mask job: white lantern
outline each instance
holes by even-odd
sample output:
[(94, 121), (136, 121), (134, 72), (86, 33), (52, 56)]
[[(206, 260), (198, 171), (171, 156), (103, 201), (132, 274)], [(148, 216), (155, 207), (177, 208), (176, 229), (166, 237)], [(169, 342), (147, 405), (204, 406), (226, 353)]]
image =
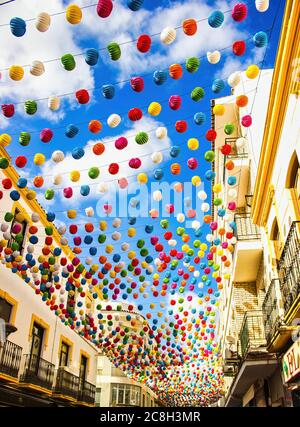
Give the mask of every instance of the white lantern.
[(197, 194), (198, 198), (201, 200), (206, 200), (207, 196), (206, 192), (204, 190), (200, 190)]
[(60, 174), (56, 174), (58, 175), (54, 175), (52, 179), (53, 184), (56, 185), (60, 185), (62, 182), (62, 175)]
[(221, 57), (221, 53), (220, 52), (216, 50), (217, 51), (211, 52), (207, 52), (207, 56), (208, 62), (212, 64), (216, 64), (220, 61)]
[(247, 139), (245, 137), (241, 137), (237, 139), (236, 142), (236, 147), (240, 149), (244, 147), (245, 147), (246, 143), (247, 143)]
[(27, 248), (27, 252), (30, 253), (34, 253), (34, 245), (28, 245)]
[(121, 117), (117, 114), (112, 114), (108, 117), (107, 122), (108, 126), (112, 128), (113, 128), (117, 127), (120, 123), (121, 121)]
[(153, 163), (158, 164), (162, 162), (163, 160), (163, 156), (161, 152), (154, 152), (151, 156), (151, 158), (153, 162)]
[(127, 251), (130, 247), (130, 245), (129, 244), (125, 242), (125, 244), (124, 242), (121, 246), (121, 248), (123, 251)]
[(269, 0), (255, 0), (256, 9), (260, 12), (264, 12), (268, 10), (269, 6)]
[(241, 75), (239, 71), (231, 74), (228, 79), (228, 84), (233, 88), (237, 86), (241, 81)]
[(202, 203), (201, 208), (202, 211), (204, 212), (208, 212), (210, 208), (210, 205), (207, 203)]
[(52, 161), (54, 161), (56, 163), (62, 162), (64, 160), (65, 156), (63, 152), (59, 150), (57, 150), (53, 152), (51, 157)]
[(211, 243), (213, 241), (214, 237), (212, 234), (207, 234), (206, 237), (207, 242)]
[(51, 22), (51, 18), (49, 14), (45, 12), (41, 12), (37, 17), (35, 25), (38, 31), (43, 32), (47, 31), (49, 28)]
[(177, 242), (175, 239), (170, 239), (168, 242), (169, 246), (174, 247), (176, 246)]
[(113, 235), (111, 236), (114, 241), (116, 241), (120, 240), (121, 236), (121, 233), (119, 232), (115, 232), (111, 234)]
[(58, 229), (59, 234), (62, 235), (66, 233), (66, 226), (67, 225), (63, 224), (59, 226)]
[(161, 201), (162, 199), (162, 195), (161, 191), (157, 190), (158, 191), (154, 191), (152, 197), (153, 195), (153, 200), (156, 201)]
[(60, 240), (61, 245), (64, 246), (68, 245), (68, 239), (66, 237), (62, 237)]
[(185, 215), (182, 213), (178, 213), (176, 218), (179, 223), (183, 223), (185, 220)]
[(30, 69), (30, 73), (34, 76), (41, 76), (45, 71), (44, 65), (43, 62), (36, 60), (34, 60), (31, 65)]
[(113, 220), (113, 224), (112, 224), (114, 228), (119, 228), (121, 224), (121, 220), (120, 218), (116, 218)]
[(34, 222), (38, 222), (40, 219), (40, 217), (38, 213), (34, 212), (33, 212), (31, 216), (32, 221)]
[(85, 209), (85, 212), (86, 216), (90, 217), (94, 216), (94, 211), (93, 207), (89, 207)]
[(156, 137), (159, 139), (164, 139), (167, 135), (167, 128), (163, 127), (158, 127), (156, 130)]
[(108, 184), (104, 182), (101, 182), (98, 187), (98, 191), (103, 194), (107, 193), (107, 192), (109, 188)]
[(235, 199), (237, 196), (237, 191), (233, 188), (231, 188), (228, 192), (228, 196), (233, 199)]
[(194, 230), (198, 230), (199, 229), (201, 225), (199, 221), (195, 220), (192, 222), (192, 227)]
[(163, 29), (160, 35), (160, 39), (164, 44), (168, 45), (174, 42), (176, 38), (176, 31), (174, 28), (170, 27), (167, 27)]
[(55, 111), (59, 109), (60, 107), (60, 99), (59, 97), (51, 96), (48, 100), (48, 108), (53, 111)]

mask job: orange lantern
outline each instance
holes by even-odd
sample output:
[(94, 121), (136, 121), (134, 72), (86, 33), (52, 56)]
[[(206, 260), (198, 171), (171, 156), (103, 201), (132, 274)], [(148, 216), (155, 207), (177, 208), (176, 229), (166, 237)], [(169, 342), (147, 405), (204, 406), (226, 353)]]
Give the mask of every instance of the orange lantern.
[(96, 143), (93, 147), (93, 153), (96, 155), (100, 155), (105, 151), (105, 147), (103, 143)]
[(33, 183), (36, 188), (39, 188), (43, 186), (44, 182), (44, 180), (42, 176), (36, 176), (34, 179)]
[(170, 77), (176, 80), (177, 80), (181, 78), (183, 74), (183, 70), (181, 65), (179, 64), (172, 64), (169, 68), (169, 73)]
[(186, 19), (182, 24), (183, 31), (186, 35), (190, 36), (194, 35), (197, 31), (197, 22), (193, 19)]
[(235, 166), (233, 161), (231, 160), (230, 160), (226, 162), (226, 166), (225, 164), (227, 170), (233, 170)]
[(100, 121), (96, 120), (91, 120), (89, 123), (88, 127), (89, 131), (96, 134), (97, 133), (99, 133), (102, 129), (102, 123)]
[(237, 106), (241, 108), (246, 107), (248, 103), (248, 97), (245, 95), (239, 95), (241, 96), (237, 96), (236, 101)]
[(179, 175), (181, 171), (181, 169), (180, 164), (176, 163), (175, 163), (171, 165), (171, 173), (175, 175)]
[(86, 223), (85, 226), (85, 231), (88, 232), (93, 232), (94, 228), (94, 225), (91, 223)]
[(212, 221), (212, 219), (211, 215), (205, 215), (204, 217), (204, 221), (207, 225), (208, 224)]

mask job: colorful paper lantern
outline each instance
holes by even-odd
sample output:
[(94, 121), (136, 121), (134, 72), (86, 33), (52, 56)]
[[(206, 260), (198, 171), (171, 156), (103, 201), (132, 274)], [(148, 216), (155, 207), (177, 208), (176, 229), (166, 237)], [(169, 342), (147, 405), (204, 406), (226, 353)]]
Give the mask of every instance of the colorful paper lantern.
[(135, 11), (137, 11), (142, 7), (144, 0), (127, 0), (127, 6), (128, 6), (130, 10)]
[(195, 35), (197, 31), (197, 22), (193, 19), (187, 19), (183, 21), (182, 26), (183, 31), (185, 35), (191, 36)]
[(149, 137), (147, 133), (145, 132), (140, 132), (136, 135), (135, 139), (136, 143), (140, 145), (143, 145), (147, 143), (149, 139)]
[(232, 17), (236, 22), (240, 22), (244, 21), (247, 17), (248, 11), (246, 4), (242, 3), (237, 3), (233, 8), (232, 13)]
[(30, 142), (31, 138), (31, 137), (30, 133), (26, 132), (21, 132), (19, 137), (19, 141), (20, 145), (24, 146), (28, 146)]
[(255, 0), (256, 9), (260, 12), (264, 12), (268, 10), (269, 6), (269, 0)]
[(109, 127), (114, 128), (118, 126), (121, 122), (121, 117), (117, 114), (112, 114), (108, 117), (107, 122), (107, 123)]
[(90, 132), (95, 134), (99, 133), (102, 129), (102, 125), (100, 121), (98, 120), (91, 120), (89, 123), (88, 128)]
[(239, 95), (241, 96), (237, 96), (236, 101), (236, 103), (239, 108), (243, 108), (247, 106), (248, 104), (248, 97), (245, 95)]
[(223, 80), (221, 79), (218, 79), (214, 80), (212, 87), (212, 91), (215, 93), (219, 93), (225, 88), (225, 84)]
[(254, 79), (259, 75), (259, 71), (260, 71), (258, 66), (256, 65), (251, 65), (247, 68), (246, 72), (246, 76), (250, 79)]
[(143, 115), (142, 110), (141, 110), (138, 108), (132, 108), (128, 113), (128, 118), (132, 121), (137, 121), (141, 119)]
[(3, 114), (6, 118), (9, 118), (13, 117), (15, 112), (15, 108), (13, 104), (3, 104), (1, 107)]
[(85, 152), (83, 148), (81, 147), (75, 147), (72, 151), (71, 153), (73, 158), (76, 160), (78, 160), (82, 158), (85, 154)]
[(23, 80), (22, 79), (24, 75), (24, 70), (22, 66), (16, 65), (12, 65), (9, 69), (9, 76), (12, 80), (17, 81)]
[(128, 143), (128, 142), (127, 138), (123, 137), (118, 138), (115, 142), (115, 145), (116, 149), (121, 150), (122, 150), (127, 147)]
[(71, 124), (67, 126), (65, 131), (65, 135), (69, 138), (73, 138), (78, 134), (79, 130), (80, 129), (76, 126), (72, 124)]
[(121, 55), (121, 49), (118, 43), (114, 42), (112, 42), (108, 44), (107, 49), (109, 53), (111, 60), (116, 61), (120, 59)]
[(51, 129), (47, 128), (46, 128), (42, 130), (40, 134), (40, 138), (42, 142), (46, 143), (50, 142), (53, 136), (53, 131)]
[(254, 35), (253, 40), (256, 47), (260, 48), (265, 47), (268, 43), (268, 36), (266, 32), (260, 31)]
[(167, 73), (165, 71), (161, 70), (156, 70), (153, 75), (153, 79), (155, 84), (160, 85), (162, 85), (167, 79)]
[(108, 170), (111, 175), (116, 175), (119, 171), (119, 165), (116, 163), (112, 163), (109, 165), (109, 169)]
[(46, 32), (49, 28), (51, 23), (51, 17), (48, 13), (44, 12), (40, 12), (42, 13), (39, 13), (36, 19), (35, 25), (38, 31), (42, 32)]
[(57, 111), (60, 107), (60, 98), (54, 96), (50, 96), (48, 100), (48, 108), (53, 111)]
[(160, 35), (160, 40), (161, 40), (163, 44), (169, 45), (175, 41), (176, 37), (176, 30), (173, 28), (171, 27), (167, 27), (163, 29)]
[(74, 70), (76, 66), (76, 62), (74, 56), (71, 54), (64, 54), (61, 58), (61, 62), (65, 70), (70, 71)]
[(186, 70), (191, 73), (192, 73), (196, 72), (199, 68), (200, 64), (200, 62), (199, 58), (195, 57), (191, 57), (186, 60)]
[(204, 124), (206, 119), (206, 115), (204, 113), (200, 112), (196, 113), (195, 112), (194, 119), (195, 124), (200, 125)]
[(45, 71), (44, 64), (40, 61), (36, 60), (32, 62), (30, 69), (30, 73), (34, 76), (41, 76)]
[(34, 115), (37, 111), (37, 102), (33, 100), (27, 100), (25, 103), (24, 107), (25, 111), (28, 115)]
[(104, 97), (104, 98), (108, 99), (112, 99), (115, 95), (115, 87), (113, 85), (109, 84), (102, 86), (102, 93)]
[(183, 120), (182, 120), (175, 122), (175, 128), (178, 133), (184, 133), (187, 129), (187, 122)]
[(202, 99), (204, 98), (205, 93), (202, 87), (197, 87), (193, 89), (191, 93), (191, 99), (196, 102), (198, 102)]
[(35, 165), (40, 166), (42, 166), (45, 162), (46, 159), (44, 154), (40, 153), (36, 153), (33, 160)]
[(183, 74), (183, 70), (181, 65), (179, 64), (171, 64), (169, 68), (169, 73), (170, 77), (176, 80), (180, 79), (181, 78)]
[(97, 12), (98, 16), (102, 18), (106, 18), (111, 14), (113, 7), (113, 2), (110, 0), (99, 0), (97, 6)]
[(10, 135), (8, 134), (1, 134), (0, 137), (0, 145), (4, 147), (9, 146), (11, 142), (12, 139)]
[(151, 102), (148, 108), (148, 113), (152, 116), (158, 116), (160, 114), (162, 107), (160, 106), (162, 105), (157, 102)]
[(241, 56), (245, 54), (246, 50), (246, 45), (245, 41), (241, 40), (233, 43), (232, 48), (233, 53), (237, 56)]
[(239, 71), (238, 71), (231, 74), (228, 79), (228, 84), (233, 88), (237, 86), (238, 86), (241, 81), (241, 75)]
[(167, 128), (163, 127), (159, 127), (157, 128), (155, 133), (157, 138), (161, 140), (162, 139), (164, 139), (167, 135)]
[(208, 20), (208, 24), (213, 28), (217, 28), (221, 26), (223, 24), (224, 20), (224, 16), (223, 12), (219, 11), (214, 11), (209, 15)]
[(98, 62), (99, 57), (99, 53), (97, 49), (94, 48), (90, 48), (86, 50), (84, 55), (86, 63), (91, 66), (95, 66)]
[(81, 89), (77, 91), (76, 90), (75, 95), (79, 104), (87, 104), (89, 102), (90, 98), (89, 92), (85, 89)]
[(26, 23), (23, 19), (18, 17), (15, 17), (10, 20), (10, 26), (11, 32), (14, 36), (18, 37), (22, 37), (26, 32)]
[(180, 96), (178, 95), (172, 95), (169, 99), (169, 107), (173, 110), (178, 110), (180, 108), (182, 100)]
[(219, 62), (221, 58), (221, 53), (217, 50), (213, 52), (207, 52), (207, 58), (209, 63), (214, 65), (218, 63)]
[(145, 53), (149, 51), (151, 47), (151, 43), (152, 43), (151, 37), (145, 34), (143, 34), (139, 36), (137, 42), (137, 48), (141, 53)]
[(96, 155), (100, 155), (104, 153), (105, 149), (105, 145), (102, 143), (95, 143), (97, 144), (93, 145), (93, 153)]
[(82, 11), (80, 7), (75, 4), (72, 4), (68, 6), (66, 10), (66, 19), (70, 24), (75, 25), (79, 24), (81, 22), (82, 18)]

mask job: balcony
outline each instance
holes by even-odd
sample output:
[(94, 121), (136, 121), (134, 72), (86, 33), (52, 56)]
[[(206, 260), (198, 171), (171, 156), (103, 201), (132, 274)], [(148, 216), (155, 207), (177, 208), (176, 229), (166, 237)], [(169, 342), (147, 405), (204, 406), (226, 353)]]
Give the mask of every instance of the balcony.
[(78, 395), (79, 385), (79, 377), (76, 376), (67, 371), (64, 367), (60, 367), (57, 372), (57, 374), (55, 384), (53, 389), (53, 393), (56, 395), (61, 395), (77, 399)]
[(237, 213), (234, 218), (236, 225), (235, 235), (237, 239), (234, 256), (232, 277), (234, 282), (255, 282), (257, 277), (263, 251), (262, 243), (260, 237), (261, 237), (259, 228), (251, 222), (250, 213), (242, 212), (244, 213)]
[(6, 340), (3, 346), (0, 346), (0, 373), (7, 375), (11, 377), (17, 378), (20, 366), (22, 351), (21, 347), (13, 343), (8, 340)]
[(292, 224), (283, 249), (278, 265), (278, 274), (282, 296), (285, 315), (289, 311), (294, 304), (296, 306), (300, 299), (300, 241), (298, 232), (300, 221), (294, 221)]
[(86, 381), (84, 381), (80, 380), (79, 384), (78, 401), (80, 401), (89, 404), (94, 404), (95, 400), (95, 395), (96, 389), (95, 385), (92, 384)]
[(247, 312), (246, 311), (240, 333), (240, 347), (241, 355), (244, 359), (249, 353), (258, 351), (261, 348), (266, 346), (266, 342), (264, 326), (264, 321), (263, 312), (260, 310), (252, 310)]
[(237, 147), (236, 142), (240, 137), (227, 137), (229, 138), (225, 138), (225, 144), (227, 144), (231, 146), (231, 151), (230, 155), (226, 155), (227, 159), (231, 159), (248, 158), (248, 148), (244, 146), (245, 147)]
[(34, 384), (38, 386), (42, 387), (50, 391), (52, 388), (54, 376), (54, 370), (55, 366), (51, 363), (47, 361), (36, 356), (36, 355), (29, 354), (25, 356), (24, 370), (20, 378), (20, 383), (27, 383)]
[(262, 308), (263, 312), (265, 331), (267, 343), (271, 342), (271, 339), (275, 332), (276, 328), (279, 323), (280, 317), (280, 310), (278, 298), (278, 293), (280, 292), (280, 288), (279, 279), (273, 279), (271, 282), (265, 297)]

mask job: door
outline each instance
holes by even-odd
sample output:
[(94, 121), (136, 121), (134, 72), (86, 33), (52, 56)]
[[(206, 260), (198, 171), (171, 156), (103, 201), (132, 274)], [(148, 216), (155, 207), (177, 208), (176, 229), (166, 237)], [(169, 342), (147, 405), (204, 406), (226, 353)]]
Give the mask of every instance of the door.
[(87, 364), (88, 360), (86, 356), (81, 355), (80, 367), (79, 376), (79, 386), (80, 390), (83, 390), (84, 388), (84, 383), (86, 378), (87, 368)]
[(32, 332), (32, 341), (30, 355), (29, 370), (37, 374), (39, 366), (39, 362), (41, 354), (44, 331), (44, 330), (41, 326), (34, 322)]

